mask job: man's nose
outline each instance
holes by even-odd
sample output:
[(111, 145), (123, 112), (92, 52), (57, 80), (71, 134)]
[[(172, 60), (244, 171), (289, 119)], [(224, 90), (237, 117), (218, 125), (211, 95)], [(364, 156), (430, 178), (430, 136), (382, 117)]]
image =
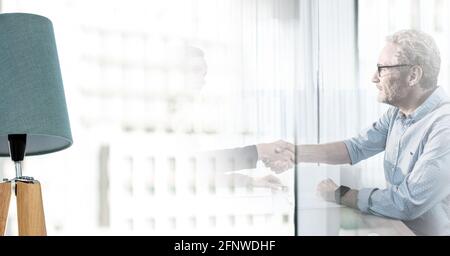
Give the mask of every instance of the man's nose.
[(372, 82), (375, 83), (379, 83), (380, 81), (379, 76), (377, 71), (375, 71), (372, 78)]

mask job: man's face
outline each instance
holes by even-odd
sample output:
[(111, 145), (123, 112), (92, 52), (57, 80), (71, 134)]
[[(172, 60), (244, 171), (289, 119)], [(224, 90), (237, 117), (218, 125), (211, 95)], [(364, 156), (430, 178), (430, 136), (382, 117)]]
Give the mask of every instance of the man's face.
[[(371, 81), (376, 84), (376, 86), (379, 91), (378, 97), (378, 101), (382, 103), (386, 103), (391, 105), (396, 106), (408, 97), (408, 93), (410, 92), (410, 88), (407, 83), (408, 71), (408, 66), (402, 67), (380, 68), (380, 75), (377, 69)], [(402, 64), (410, 64), (408, 63), (399, 63), (397, 55), (400, 50), (398, 46), (391, 43), (387, 43), (380, 54), (378, 61), (378, 65), (385, 66), (390, 66)]]
[(188, 56), (186, 62), (187, 60), (187, 67), (185, 79), (186, 79), (186, 83), (190, 89), (199, 90), (205, 85), (205, 78), (207, 71), (207, 64), (202, 52), (192, 51), (191, 51)]

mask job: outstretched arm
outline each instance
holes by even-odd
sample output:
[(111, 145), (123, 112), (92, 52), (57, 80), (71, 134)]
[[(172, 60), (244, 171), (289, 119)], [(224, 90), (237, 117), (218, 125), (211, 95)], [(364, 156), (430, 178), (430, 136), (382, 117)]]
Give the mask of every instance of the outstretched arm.
[(256, 164), (258, 159), (258, 155), (257, 153), (256, 146), (252, 145), (250, 146), (240, 147), (227, 149), (217, 150), (199, 153), (199, 158), (203, 161), (209, 161), (213, 170), (220, 172), (224, 172), (256, 168)]
[(323, 144), (315, 145), (296, 145), (296, 162), (298, 163), (302, 162), (305, 163), (314, 163), (337, 164), (350, 164), (351, 160), (346, 145), (342, 142), (336, 142), (332, 143)]

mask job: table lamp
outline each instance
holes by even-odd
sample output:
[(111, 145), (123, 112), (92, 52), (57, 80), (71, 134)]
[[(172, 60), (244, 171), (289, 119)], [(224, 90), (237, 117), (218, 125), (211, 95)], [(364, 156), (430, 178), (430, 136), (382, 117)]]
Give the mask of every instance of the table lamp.
[(22, 13), (6, 13), (0, 15), (0, 157), (11, 157), (15, 165), (16, 177), (10, 180), (4, 178), (0, 186), (0, 235), (4, 235), (9, 206), (11, 191), (13, 185), (17, 203), (17, 211), (19, 235), (46, 235), (46, 230), (40, 182), (33, 178), (22, 175), (22, 162), (25, 156), (39, 155), (55, 152), (71, 146), (72, 139), (63, 86), (52, 23), (49, 19), (38, 15)]

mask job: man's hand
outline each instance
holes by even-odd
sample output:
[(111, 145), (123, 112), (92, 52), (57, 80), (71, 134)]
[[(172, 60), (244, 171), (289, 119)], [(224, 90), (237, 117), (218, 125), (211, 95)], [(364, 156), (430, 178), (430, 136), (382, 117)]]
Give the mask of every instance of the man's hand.
[(325, 179), (318, 184), (317, 189), (317, 194), (325, 200), (331, 202), (335, 202), (335, 191), (338, 187), (338, 186), (333, 180), (329, 179)]
[(258, 154), (258, 160), (262, 160), (266, 167), (268, 167), (273, 171), (277, 173), (283, 172), (293, 167), (295, 163), (295, 145), (291, 143), (280, 140), (272, 143), (264, 143), (256, 145)]

